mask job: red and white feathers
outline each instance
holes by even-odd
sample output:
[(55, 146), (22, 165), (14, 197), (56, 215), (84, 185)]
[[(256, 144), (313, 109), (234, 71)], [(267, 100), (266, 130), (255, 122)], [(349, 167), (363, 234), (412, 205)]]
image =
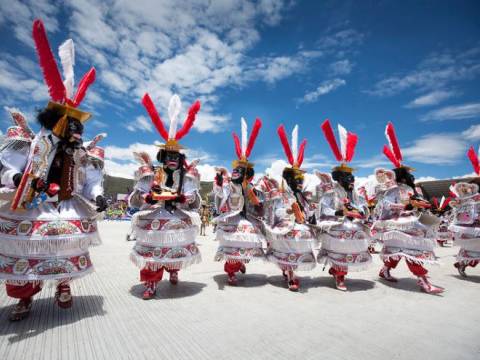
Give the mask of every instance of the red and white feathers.
[(167, 131), (161, 119), (155, 106), (148, 93), (145, 93), (142, 99), (142, 103), (150, 116), (152, 122), (159, 133), (165, 141), (172, 140), (179, 140), (187, 134), (193, 126), (198, 112), (201, 106), (200, 102), (197, 100), (189, 109), (187, 117), (184, 122), (182, 127), (177, 132), (178, 123), (178, 119), (181, 109), (181, 101), (178, 95), (174, 94), (170, 100), (168, 110), (170, 122), (169, 130)]
[(432, 198), (433, 205), (434, 205), (436, 209), (443, 211), (448, 206), (452, 199), (452, 197), (445, 198), (443, 195), (439, 203), (438, 201), (439, 200), (435, 197)]
[(62, 79), (58, 66), (51, 49), (43, 22), (37, 18), (33, 23), (32, 35), (46, 85), (47, 85), (51, 99), (56, 102), (76, 107), (80, 104), (84, 97), (88, 88), (95, 81), (95, 69), (91, 68), (85, 75), (80, 82), (76, 94), (73, 93), (74, 85), (74, 78), (73, 67), (75, 62), (74, 57), (74, 47), (73, 42), (70, 38), (60, 46), (59, 51), (65, 79), (65, 83)]
[(96, 147), (97, 144), (102, 140), (107, 137), (107, 135), (106, 133), (103, 133), (96, 135), (89, 143), (86, 147), (87, 150), (90, 150)]
[(153, 165), (153, 163), (150, 156), (147, 152), (141, 151), (143, 152), (133, 152), (134, 158), (143, 166), (147, 166), (152, 167)]
[(251, 132), (250, 137), (248, 137), (248, 127), (246, 121), (242, 116), (241, 121), (241, 140), (238, 136), (234, 131), (232, 134), (234, 141), (235, 148), (235, 152), (239, 160), (247, 160), (250, 155), (255, 143), (262, 125), (261, 119), (257, 118), (256, 119)]
[(13, 108), (5, 107), (5, 108), (10, 114), (12, 118), (14, 125), (18, 126), (24, 130), (32, 139), (35, 137), (35, 134), (28, 124), (27, 120), (24, 114), (19, 110), (15, 108)]
[(339, 124), (338, 128), (340, 143), (340, 148), (337, 142), (331, 125), (329, 119), (327, 119), (322, 123), (321, 128), (328, 143), (337, 161), (348, 163), (348, 162), (352, 161), (358, 141), (358, 136), (355, 134), (347, 131), (343, 126)]
[(291, 142), (292, 146), (290, 146), (284, 125), (283, 124), (278, 127), (277, 132), (279, 136), (281, 142), (287, 159), (291, 166), (295, 167), (300, 168), (303, 162), (304, 158), (304, 153), (307, 141), (305, 138), (298, 147), (298, 125), (295, 126), (292, 132), (292, 138)]
[(476, 152), (473, 146), (471, 146), (468, 151), (467, 154), (468, 158), (469, 158), (475, 172), (479, 177), (480, 175), (480, 162), (479, 157), (480, 153), (480, 149), (479, 148), (479, 153)]
[(401, 163), (403, 160), (403, 158), (393, 124), (389, 122), (386, 127), (385, 134), (390, 146), (384, 145), (383, 152), (396, 168), (401, 167)]

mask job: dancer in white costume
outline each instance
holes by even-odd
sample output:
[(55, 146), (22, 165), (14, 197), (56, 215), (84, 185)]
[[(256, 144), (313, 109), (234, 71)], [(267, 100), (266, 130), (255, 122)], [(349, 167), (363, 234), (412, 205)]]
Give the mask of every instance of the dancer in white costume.
[(445, 247), (453, 247), (453, 240), (454, 236), (452, 232), (448, 230), (449, 225), (451, 221), (452, 215), (451, 207), (449, 205), (452, 199), (451, 197), (446, 198), (443, 196), (439, 203), (436, 197), (432, 197), (432, 206), (431, 210), (434, 215), (440, 218), (440, 223), (438, 227), (437, 236), (437, 242), (440, 246)]
[(316, 237), (311, 225), (315, 223), (315, 218), (312, 207), (305, 195), (304, 186), (304, 175), (305, 171), (300, 168), (303, 162), (306, 143), (305, 139), (298, 147), (298, 124), (292, 132), (292, 138), (291, 147), (288, 141), (284, 126), (282, 124), (277, 130), (285, 153), (291, 166), (284, 168), (282, 175), (282, 184), (280, 185), (275, 181), (266, 177), (262, 179), (262, 186), (267, 202), (265, 206), (266, 213), (265, 218), (265, 225), (268, 242), (268, 250), (267, 257), (269, 261), (275, 264), (281, 269), (291, 291), (298, 291), (300, 287), (300, 282), (295, 273), (297, 271), (306, 271), (314, 269), (316, 265), (313, 249)]
[(343, 291), (347, 290), (345, 283), (345, 277), (349, 271), (356, 271), (365, 269), (371, 262), (371, 256), (368, 250), (370, 234), (368, 229), (362, 221), (368, 216), (368, 208), (366, 202), (361, 200), (354, 188), (354, 182), (353, 169), (347, 165), (352, 160), (358, 139), (356, 134), (351, 133), (338, 124), (341, 148), (339, 148), (329, 121), (325, 120), (321, 127), (336, 159), (341, 164), (332, 169), (332, 175), (319, 173), (322, 189), (319, 199), (317, 218), (317, 225), (320, 231), (321, 248), (318, 255), (317, 262), (330, 265), (329, 274), (334, 277), (336, 288)]
[(250, 137), (247, 143), (247, 124), (242, 117), (241, 122), (241, 141), (234, 132), (233, 135), (237, 160), (233, 161), (231, 178), (225, 168), (217, 168), (217, 173), (214, 184), (214, 188), (216, 211), (221, 214), (212, 220), (217, 225), (216, 234), (216, 239), (219, 243), (215, 257), (215, 261), (225, 261), (224, 270), (228, 276), (228, 285), (237, 285), (236, 272), (246, 273), (246, 264), (253, 260), (264, 259), (263, 243), (265, 240), (262, 223), (259, 219), (263, 214), (263, 207), (260, 201), (258, 192), (251, 183), (254, 176), (254, 164), (249, 162), (249, 158), (262, 124), (260, 119), (256, 119)]
[(436, 294), (443, 292), (443, 288), (431, 284), (426, 276), (428, 272), (424, 265), (438, 263), (434, 251), (436, 243), (434, 226), (422, 221), (418, 210), (429, 208), (430, 204), (418, 194), (415, 185), (415, 177), (410, 173), (413, 169), (402, 164), (403, 159), (401, 151), (392, 123), (389, 123), (386, 128), (386, 136), (389, 142), (390, 146), (385, 145), (383, 151), (386, 156), (395, 166), (393, 172), (384, 169), (380, 170), (384, 176), (388, 178), (380, 192), (377, 196), (378, 200), (375, 212), (375, 221), (371, 229), (377, 238), (384, 243), (380, 256), (384, 262), (384, 266), (378, 275), (383, 279), (390, 282), (398, 282), (389, 272), (396, 267), (401, 259), (404, 258), (410, 271), (418, 278), (418, 284), (424, 292)]
[[(30, 140), (19, 146), (17, 140), (3, 148), (0, 157), (2, 163), (1, 174), (2, 193), (11, 195), (10, 201), (3, 204), (0, 211), (0, 279), (6, 280), (7, 295), (20, 299), (11, 316), (12, 321), (20, 320), (28, 315), (34, 294), (40, 292), (44, 280), (57, 280), (56, 303), (65, 309), (72, 305), (72, 298), (69, 284), (71, 280), (90, 273), (93, 269), (88, 250), (88, 246), (100, 244), (96, 222), (97, 214), (105, 209), (105, 200), (100, 192), (89, 191), (94, 188), (101, 188), (101, 178), (79, 177), (87, 156), (82, 144), (83, 124), (92, 116), (77, 108), (83, 99), (89, 86), (95, 80), (95, 69), (91, 69), (81, 80), (77, 92), (73, 94), (73, 42), (69, 39), (59, 48), (65, 79), (63, 83), (51, 50), (43, 24), (39, 19), (33, 23), (33, 37), (46, 83), (52, 100), (37, 116), (42, 129)], [(25, 138), (32, 138), (32, 132), (23, 126)]]
[(145, 290), (143, 296), (145, 300), (152, 299), (155, 295), (157, 284), (161, 280), (165, 269), (170, 275), (170, 283), (175, 286), (178, 281), (178, 271), (201, 261), (200, 253), (195, 241), (199, 233), (200, 219), (197, 211), (201, 203), (199, 188), (198, 173), (193, 166), (187, 165), (183, 147), (177, 142), (187, 134), (193, 125), (197, 114), (200, 108), (200, 102), (195, 102), (189, 110), (188, 115), (182, 127), (177, 131), (178, 118), (181, 110), (181, 103), (179, 97), (175, 95), (171, 98), (168, 110), (170, 121), (168, 133), (149, 95), (145, 93), (142, 102), (150, 116), (153, 123), (166, 143), (161, 145), (157, 156), (160, 166), (155, 166), (147, 153), (143, 152), (133, 154), (142, 165), (136, 173), (136, 182), (134, 190), (129, 199), (130, 206), (141, 208), (132, 218), (132, 230), (131, 237), (136, 238), (136, 243), (132, 250), (130, 258), (135, 265), (140, 268), (140, 280), (145, 284)]
[(477, 177), (470, 183), (461, 182), (454, 185), (452, 190), (456, 197), (451, 203), (453, 210), (453, 219), (448, 229), (454, 234), (455, 242), (461, 247), (457, 256), (455, 266), (462, 277), (467, 277), (465, 270), (468, 266), (473, 267), (477, 266), (480, 261), (480, 196), (479, 192), (480, 176), (480, 164), (479, 157), (472, 146), (467, 154), (472, 164)]

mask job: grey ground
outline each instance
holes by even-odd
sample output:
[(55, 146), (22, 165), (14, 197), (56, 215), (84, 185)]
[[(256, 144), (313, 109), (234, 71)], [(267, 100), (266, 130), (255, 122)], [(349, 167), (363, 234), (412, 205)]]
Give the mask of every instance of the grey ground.
[(91, 250), (97, 272), (73, 283), (74, 305), (71, 310), (59, 310), (53, 303), (54, 288), (48, 286), (36, 298), (29, 318), (20, 323), (9, 323), (8, 315), (14, 303), (1, 289), (0, 294), (0, 359), (254, 359), (449, 359), (480, 359), (480, 269), (468, 270), (470, 277), (466, 280), (460, 279), (452, 265), (457, 248), (439, 248), (437, 254), (441, 257), (442, 266), (430, 267), (433, 282), (448, 289), (441, 297), (419, 292), (414, 279), (402, 262), (394, 274), (402, 280), (399, 284), (389, 285), (376, 280), (380, 264), (376, 254), (372, 267), (367, 271), (351, 274), (346, 282), (350, 291), (344, 294), (333, 288), (333, 279), (320, 267), (302, 274), (302, 292), (289, 293), (279, 270), (269, 263), (252, 263), (247, 266), (247, 274), (240, 277), (239, 286), (235, 288), (227, 286), (222, 264), (213, 261), (216, 244), (211, 235), (199, 239), (204, 262), (180, 273), (180, 282), (175, 288), (164, 280), (158, 290), (156, 299), (148, 301), (140, 299), (143, 289), (138, 280), (138, 271), (127, 258), (133, 243), (124, 241), (130, 223), (122, 222), (103, 222), (100, 227), (104, 244)]

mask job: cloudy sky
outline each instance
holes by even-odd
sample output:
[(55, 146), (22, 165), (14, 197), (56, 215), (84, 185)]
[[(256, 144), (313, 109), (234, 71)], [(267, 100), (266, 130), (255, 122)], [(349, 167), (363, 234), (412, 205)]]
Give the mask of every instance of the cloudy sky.
[[(106, 169), (111, 174), (131, 177), (136, 166), (131, 155), (132, 150), (156, 151), (153, 142), (161, 140), (140, 102), (141, 96), (148, 91), (166, 121), (168, 101), (174, 92), (182, 98), (184, 113), (195, 99), (201, 100), (202, 108), (193, 131), (181, 142), (189, 149), (189, 157), (201, 159), (200, 169), (206, 181), (212, 176), (215, 164), (229, 167), (234, 154), (231, 131), (239, 131), (241, 115), (251, 124), (257, 116), (263, 120), (263, 127), (251, 157), (258, 173), (280, 171), (285, 159), (275, 129), (282, 122), (290, 132), (295, 123), (300, 125), (300, 137), (308, 138), (305, 165), (309, 170), (329, 171), (335, 162), (318, 126), (328, 117), (334, 125), (339, 122), (360, 137), (354, 163), (359, 177), (367, 177), (376, 167), (389, 166), (381, 153), (386, 122), (394, 121), (407, 164), (417, 168), (417, 177), (447, 178), (471, 173), (472, 169), (465, 155), (467, 148), (480, 143), (480, 3), (476, 1), (299, 1), (264, 0), (256, 1), (214, 0), (208, 1), (128, 0), (86, 1), (11, 0), (0, 2), (0, 106), (18, 107), (26, 113), (35, 128), (35, 111), (46, 104), (48, 95), (39, 70), (31, 38), (32, 19), (39, 18), (44, 20), (54, 52), (66, 38), (72, 38), (76, 46), (76, 79), (80, 78), (91, 65), (97, 68), (97, 78), (82, 107), (95, 115), (87, 126), (86, 139), (104, 131), (110, 135), (103, 142), (107, 152)], [(8, 113), (1, 111), (0, 122), (3, 133), (10, 123)]]

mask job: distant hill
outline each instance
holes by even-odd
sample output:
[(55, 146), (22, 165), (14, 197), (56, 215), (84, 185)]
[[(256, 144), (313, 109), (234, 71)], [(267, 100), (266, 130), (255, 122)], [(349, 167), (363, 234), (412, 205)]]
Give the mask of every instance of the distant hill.
[[(117, 177), (106, 175), (104, 181), (105, 195), (116, 200), (117, 194), (127, 194), (131, 192), (133, 188), (134, 184), (134, 180), (125, 178)], [(207, 195), (212, 192), (213, 186), (213, 182), (203, 182), (202, 180), (200, 192), (202, 199), (206, 199)]]

